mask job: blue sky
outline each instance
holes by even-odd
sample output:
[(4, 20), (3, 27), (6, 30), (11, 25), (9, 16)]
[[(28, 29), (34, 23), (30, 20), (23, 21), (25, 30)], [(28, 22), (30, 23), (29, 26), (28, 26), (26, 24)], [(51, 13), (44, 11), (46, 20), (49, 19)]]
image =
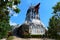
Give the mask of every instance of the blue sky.
[(25, 20), (26, 14), (26, 13), (28, 9), (31, 5), (32, 4), (33, 5), (37, 5), (35, 4), (41, 3), (40, 6), (39, 12), (40, 18), (40, 19), (47, 28), (49, 21), (49, 20), (52, 16), (52, 14), (51, 14), (53, 11), (52, 7), (55, 5), (56, 5), (57, 2), (59, 2), (59, 0), (21, 0), (21, 2), (18, 6), (19, 9), (21, 10), (19, 14), (13, 14), (15, 15), (11, 17), (10, 20), (10, 24), (15, 24), (13, 25), (18, 24), (23, 24)]

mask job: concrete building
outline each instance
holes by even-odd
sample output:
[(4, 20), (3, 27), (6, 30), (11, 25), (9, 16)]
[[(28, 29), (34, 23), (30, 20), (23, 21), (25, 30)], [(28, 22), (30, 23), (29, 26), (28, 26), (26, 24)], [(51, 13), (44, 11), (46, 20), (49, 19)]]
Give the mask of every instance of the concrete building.
[(40, 3), (35, 6), (30, 6), (27, 11), (26, 16), (25, 22), (21, 25), (15, 30), (14, 31), (15, 35), (18, 34), (18, 36), (22, 36), (24, 34), (37, 35), (41, 35), (45, 34), (46, 30), (46, 29), (44, 25), (41, 21), (39, 15), (39, 7)]
[(45, 34), (46, 29), (44, 25), (41, 21), (39, 15), (39, 7), (40, 3), (35, 6), (30, 6), (28, 10), (27, 11), (26, 18), (24, 24), (29, 25), (29, 33), (32, 35), (41, 35)]

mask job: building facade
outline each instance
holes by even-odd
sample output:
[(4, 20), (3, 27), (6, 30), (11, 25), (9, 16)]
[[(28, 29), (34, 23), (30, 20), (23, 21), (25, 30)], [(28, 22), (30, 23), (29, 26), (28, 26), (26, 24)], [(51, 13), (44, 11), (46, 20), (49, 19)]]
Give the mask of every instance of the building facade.
[(35, 6), (30, 6), (28, 10), (27, 11), (25, 22), (24, 24), (29, 25), (29, 33), (32, 35), (41, 35), (45, 34), (46, 29), (44, 25), (41, 21), (39, 15), (39, 7), (40, 3), (39, 3)]

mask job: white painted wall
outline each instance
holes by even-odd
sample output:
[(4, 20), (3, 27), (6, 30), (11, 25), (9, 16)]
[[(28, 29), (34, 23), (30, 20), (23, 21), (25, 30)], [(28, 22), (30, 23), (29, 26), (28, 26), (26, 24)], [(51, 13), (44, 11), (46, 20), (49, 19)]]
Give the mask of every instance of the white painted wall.
[(41, 35), (45, 34), (45, 29), (41, 26), (34, 25), (36, 26), (34, 26), (33, 24), (31, 27), (30, 25), (29, 33), (30, 31), (31, 35)]

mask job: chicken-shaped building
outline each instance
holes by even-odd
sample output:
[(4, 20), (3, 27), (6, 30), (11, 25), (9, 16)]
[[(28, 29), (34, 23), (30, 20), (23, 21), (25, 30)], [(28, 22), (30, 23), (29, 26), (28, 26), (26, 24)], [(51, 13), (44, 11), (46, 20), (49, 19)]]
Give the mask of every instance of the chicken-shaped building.
[(45, 34), (46, 29), (44, 25), (41, 21), (39, 15), (39, 7), (40, 3), (39, 3), (35, 6), (30, 6), (28, 10), (27, 11), (25, 22), (24, 24), (29, 25), (29, 33), (32, 35), (41, 35)]

